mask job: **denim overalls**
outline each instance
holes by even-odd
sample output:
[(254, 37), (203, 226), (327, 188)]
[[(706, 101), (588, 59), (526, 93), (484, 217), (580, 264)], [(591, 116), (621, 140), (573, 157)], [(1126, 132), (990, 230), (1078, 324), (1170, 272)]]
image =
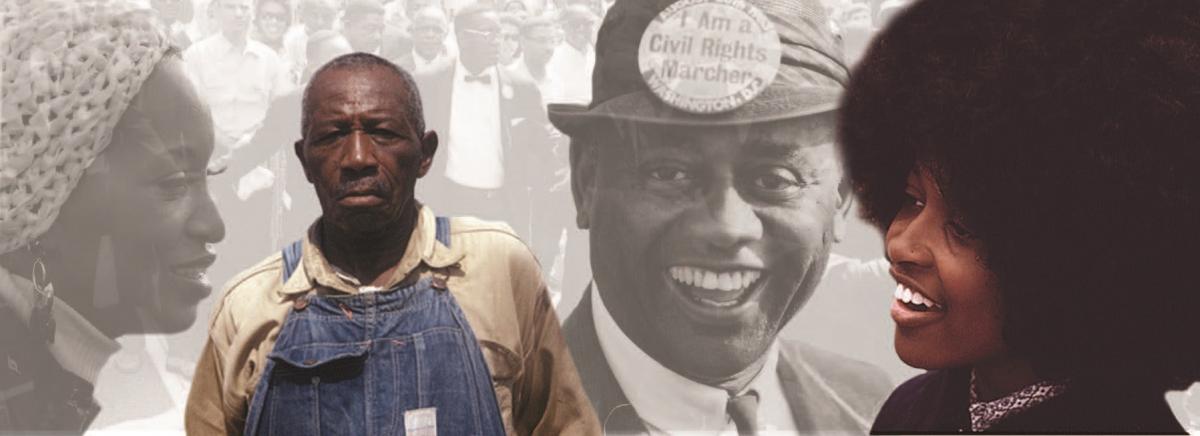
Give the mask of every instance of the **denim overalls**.
[[(473, 435), (488, 436), (505, 434), (489, 370), (471, 327), (441, 277), (424, 277), (414, 284), (385, 291), (339, 296), (320, 296), (312, 292), (298, 300), (289, 311), (254, 392), (246, 422), (245, 435)], [(284, 250), (284, 281), (299, 264), (301, 245), (299, 240)], [(449, 220), (437, 217), (437, 240), (449, 247)]]

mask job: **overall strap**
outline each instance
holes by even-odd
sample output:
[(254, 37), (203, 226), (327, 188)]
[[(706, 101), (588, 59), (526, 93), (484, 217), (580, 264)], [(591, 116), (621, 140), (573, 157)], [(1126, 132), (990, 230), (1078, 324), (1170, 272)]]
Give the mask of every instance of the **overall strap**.
[(282, 250), (283, 266), (283, 282), (286, 282), (295, 271), (299, 264), (302, 256), (303, 248), (303, 239), (299, 239), (290, 244)]
[(436, 239), (446, 247), (450, 247), (450, 221), (448, 217), (440, 216), (436, 218)]

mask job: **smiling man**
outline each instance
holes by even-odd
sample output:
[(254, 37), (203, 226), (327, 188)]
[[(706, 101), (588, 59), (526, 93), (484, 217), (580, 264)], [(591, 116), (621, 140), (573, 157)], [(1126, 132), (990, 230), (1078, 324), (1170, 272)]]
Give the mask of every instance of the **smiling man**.
[[(890, 385), (879, 369), (778, 337), (778, 333), (810, 297), (825, 269), (830, 248), (843, 230), (849, 195), (834, 142), (834, 113), (848, 73), (819, 2), (623, 0), (614, 5), (600, 30), (591, 106), (551, 105), (551, 121), (571, 137), (572, 185), (580, 227), (590, 230), (593, 284), (563, 327), (586, 389), (606, 432), (659, 434), (686, 431), (723, 433), (865, 431)], [(683, 68), (706, 72), (695, 79), (683, 79), (674, 73)]]
[(413, 198), (416, 181), (428, 172), (439, 143), (437, 133), (425, 130), (419, 93), (408, 73), (374, 54), (354, 53), (337, 57), (314, 74), (303, 97), (300, 139), (294, 150), (321, 203), (322, 213), (303, 238), (235, 278), (217, 307), (190, 394), (186, 420), (188, 434), (474, 434), (594, 434), (598, 428), (562, 336), (538, 267), (529, 249), (504, 225), (467, 218), (440, 218)]

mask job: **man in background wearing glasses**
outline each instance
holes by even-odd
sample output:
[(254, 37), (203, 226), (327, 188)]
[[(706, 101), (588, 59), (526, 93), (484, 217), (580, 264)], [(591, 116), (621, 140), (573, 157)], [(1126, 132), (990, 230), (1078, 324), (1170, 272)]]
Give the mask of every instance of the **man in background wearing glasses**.
[(540, 153), (549, 153), (548, 123), (537, 87), (531, 81), (516, 76), (497, 66), (501, 29), (499, 16), (496, 10), (484, 4), (475, 4), (458, 11), (454, 19), (455, 35), (459, 49), (458, 60), (445, 67), (416, 74), (430, 126), (442, 134), (445, 149), (439, 153), (422, 188), (427, 192), (420, 197), (430, 199), (432, 206), (451, 215), (467, 214), (486, 219), (507, 221), (527, 242), (531, 239), (529, 198), (532, 187), (545, 182), (553, 175), (534, 167)]

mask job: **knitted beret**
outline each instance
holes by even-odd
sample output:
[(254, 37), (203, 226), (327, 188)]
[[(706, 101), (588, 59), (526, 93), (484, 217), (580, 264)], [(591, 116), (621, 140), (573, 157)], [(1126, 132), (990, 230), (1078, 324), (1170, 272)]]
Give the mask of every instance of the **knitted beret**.
[(170, 47), (170, 40), (150, 9), (127, 0), (5, 0), (0, 3), (0, 253), (10, 252), (35, 240), (49, 228), (86, 169), (109, 144), (115, 126), (137, 92)]

